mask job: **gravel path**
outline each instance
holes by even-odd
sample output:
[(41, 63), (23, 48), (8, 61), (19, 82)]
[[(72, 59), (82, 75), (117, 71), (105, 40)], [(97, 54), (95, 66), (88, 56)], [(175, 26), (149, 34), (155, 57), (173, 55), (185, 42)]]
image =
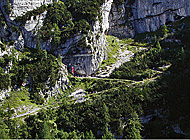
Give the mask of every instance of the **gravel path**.
[(121, 53), (117, 56), (118, 61), (117, 59), (116, 63), (113, 64), (107, 67), (109, 70), (105, 71), (103, 71), (99, 74), (97, 76), (102, 78), (107, 77), (109, 77), (112, 72), (113, 72), (115, 68), (119, 68), (123, 63), (130, 61), (131, 57), (135, 54), (133, 52), (128, 50), (124, 50), (123, 52), (120, 50)]
[(22, 114), (16, 115), (11, 117), (10, 119), (17, 118), (31, 114), (36, 112), (37, 111), (41, 110), (43, 108), (36, 108), (28, 112)]

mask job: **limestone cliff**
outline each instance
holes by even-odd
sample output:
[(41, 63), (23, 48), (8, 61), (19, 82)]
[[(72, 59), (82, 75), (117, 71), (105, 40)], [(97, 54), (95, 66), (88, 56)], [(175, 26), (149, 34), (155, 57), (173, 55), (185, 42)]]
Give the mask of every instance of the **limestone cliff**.
[[(110, 12), (113, 0), (106, 0), (104, 4), (103, 4), (101, 8), (102, 21), (101, 23), (98, 19), (92, 26), (92, 31), (88, 33), (89, 34), (85, 36), (81, 34), (80, 35), (76, 35), (72, 38), (68, 39), (65, 44), (62, 44), (60, 49), (55, 52), (56, 55), (61, 54), (62, 57), (63, 55), (63, 63), (67, 64), (69, 68), (73, 67), (75, 68), (75, 72), (79, 74), (80, 75), (90, 75), (94, 73), (98, 68), (101, 64), (102, 61), (107, 58), (106, 51), (107, 41), (105, 36), (105, 32), (107, 31), (109, 27), (108, 16)], [(83, 46), (88, 46), (85, 48), (81, 48), (81, 46), (78, 46), (78, 43), (83, 40), (84, 40), (84, 42)]]
[[(92, 31), (89, 30), (87, 34), (84, 34), (80, 32), (73, 34), (65, 41), (60, 44), (58, 48), (57, 48), (51, 44), (51, 39), (45, 40), (41, 40), (40, 44), (42, 48), (52, 52), (56, 55), (60, 54), (63, 58), (63, 62), (69, 67), (74, 66), (76, 71), (80, 74), (89, 75), (93, 74), (96, 71), (103, 60), (106, 59), (106, 48), (107, 42), (104, 34), (112, 35), (123, 38), (130, 37), (134, 37), (136, 33), (141, 33), (145, 32), (154, 31), (161, 27), (163, 25), (168, 23), (190, 15), (190, 0), (183, 0), (179, 1), (175, 0), (127, 0), (122, 4), (115, 4), (114, 0), (105, 0), (105, 3), (101, 7), (101, 11), (102, 21), (98, 20), (92, 24)], [(15, 0), (11, 0), (12, 10), (10, 14), (7, 14), (4, 5), (6, 5), (6, 0), (2, 0), (0, 4), (1, 12), (5, 18), (7, 27), (1, 27), (0, 31), (1, 31), (0, 37), (7, 39), (15, 41), (14, 42), (14, 46), (18, 49), (22, 49), (24, 45), (32, 48), (36, 48), (37, 39), (36, 39), (39, 29), (43, 26), (46, 16), (47, 12), (46, 10), (42, 13), (36, 16), (31, 16), (31, 18), (27, 20), (23, 27), (21, 24), (14, 21), (15, 17), (25, 14), (26, 12), (36, 8), (44, 4), (48, 5), (54, 1), (50, 0), (38, 0), (30, 1)], [(16, 27), (20, 34), (11, 28)], [(79, 44), (83, 42), (82, 48)]]
[(110, 26), (108, 34), (114, 35), (116, 36), (125, 38), (126, 37), (133, 37), (136, 33), (140, 33), (154, 31), (161, 27), (163, 25), (177, 20), (187, 16), (190, 16), (190, 0), (179, 0), (181, 1), (175, 0), (136, 0), (132, 2), (132, 0), (128, 0), (123, 4), (117, 6), (114, 4), (112, 5), (112, 9), (110, 13), (109, 18)]
[(28, 1), (24, 0), (10, 0), (10, 2), (12, 6), (12, 10), (10, 14), (10, 18), (13, 19), (18, 16), (24, 15), (27, 11), (30, 11), (38, 7), (39, 7), (44, 4), (47, 5), (53, 2), (53, 0), (32, 0)]
[[(48, 98), (53, 96), (56, 97), (57, 95), (61, 95), (63, 91), (67, 90), (69, 85), (69, 79), (67, 77), (68, 73), (67, 68), (64, 64), (60, 64), (60, 69), (58, 73), (59, 77), (56, 81), (55, 86), (49, 86), (49, 82), (50, 83), (48, 79), (44, 84), (46, 87), (47, 88), (40, 91), (42, 97), (47, 96), (46, 102), (47, 101), (50, 99)], [(48, 91), (46, 89), (47, 89), (50, 89)]]
[[(42, 49), (45, 49), (49, 51), (53, 50), (55, 55), (61, 54), (62, 58), (68, 58), (63, 62), (69, 66), (75, 66), (76, 71), (84, 71), (85, 75), (90, 75), (97, 70), (102, 61), (106, 58), (106, 49), (105, 47), (107, 44), (106, 38), (104, 34), (106, 30), (109, 26), (108, 20), (108, 16), (111, 8), (112, 0), (107, 0), (103, 6), (102, 4), (102, 23), (98, 19), (92, 26), (92, 30), (85, 36), (81, 33), (75, 34), (65, 41), (64, 43), (60, 44), (59, 49), (57, 49), (51, 44), (51, 40), (42, 41), (40, 42)], [(46, 11), (39, 15), (37, 15), (34, 19), (33, 15), (22, 27), (19, 23), (16, 23), (12, 20), (16, 17), (25, 14), (25, 12), (36, 8), (44, 4), (48, 4), (53, 1), (47, 1), (39, 0), (41, 1), (29, 2), (16, 0), (11, 2), (13, 8), (11, 14), (6, 14), (5, 10), (4, 5), (6, 5), (6, 1), (1, 2), (1, 9), (2, 13), (6, 20), (6, 22), (10, 27), (15, 26), (19, 29), (22, 34), (21, 36), (15, 33), (11, 32), (11, 37), (9, 37), (10, 40), (14, 40), (14, 44), (17, 49), (22, 49), (24, 45), (28, 47), (35, 48), (37, 43), (36, 36), (38, 34), (38, 30), (43, 26), (43, 22), (46, 16)], [(85, 40), (83, 45), (89, 47), (84, 48), (76, 47), (80, 40)], [(77, 53), (73, 50), (77, 48), (78, 49)], [(67, 53), (73, 51), (72, 55)], [(5, 33), (7, 31), (3, 30)], [(5, 37), (4, 35), (0, 37)]]

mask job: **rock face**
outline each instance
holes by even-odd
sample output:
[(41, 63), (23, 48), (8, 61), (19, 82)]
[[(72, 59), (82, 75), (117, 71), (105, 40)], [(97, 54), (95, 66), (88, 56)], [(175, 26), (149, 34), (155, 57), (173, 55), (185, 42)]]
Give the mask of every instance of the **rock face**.
[(1, 90), (0, 93), (0, 100), (2, 100), (6, 97), (10, 96), (9, 93), (11, 90), (11, 88), (7, 89), (8, 90), (5, 89)]
[(64, 64), (60, 64), (60, 69), (58, 73), (59, 74), (59, 78), (56, 81), (56, 82), (55, 86), (51, 87), (48, 87), (49, 83), (49, 80), (48, 80), (43, 84), (46, 86), (46, 90), (48, 88), (49, 90), (47, 91), (44, 89), (40, 92), (42, 96), (47, 95), (47, 99), (46, 101), (50, 100), (49, 99), (49, 97), (55, 96), (55, 97), (60, 94), (61, 94), (61, 92), (66, 90), (68, 88), (69, 80), (67, 77), (68, 73), (67, 68)]
[[(87, 42), (89, 48), (81, 49), (80, 47), (72, 48), (71, 47), (72, 52), (76, 51), (72, 49), (78, 49), (80, 52), (76, 54), (67, 54), (67, 56), (65, 57), (63, 57), (63, 63), (67, 64), (67, 65), (71, 70), (71, 67), (74, 67), (75, 73), (77, 73), (79, 75), (90, 75), (94, 73), (97, 70), (101, 63), (106, 57), (106, 48), (105, 46), (107, 42), (106, 39), (105, 35), (101, 34), (98, 40), (94, 42), (90, 43)], [(94, 39), (96, 36), (95, 34), (90, 38)]]
[[(111, 9), (111, 5), (113, 1), (114, 0), (106, 0), (105, 4), (102, 7), (102, 16), (103, 22), (98, 21), (93, 24), (92, 26), (93, 30), (86, 36), (85, 37), (81, 34), (77, 35), (73, 35), (73, 37), (69, 38), (65, 43), (60, 45), (59, 50), (54, 51), (55, 56), (56, 55), (61, 54), (62, 57), (65, 58), (63, 62), (69, 66), (74, 66), (76, 71), (76, 72), (80, 73), (80, 71), (84, 71), (85, 75), (90, 75), (97, 70), (102, 61), (106, 58), (106, 47), (107, 43), (106, 38), (104, 34), (105, 32), (109, 27), (108, 16)], [(18, 0), (14, 0), (16, 1), (11, 1), (13, 8), (13, 12), (12, 10), (11, 16), (5, 15), (8, 24), (9, 22), (10, 26), (14, 26), (13, 25), (18, 27), (22, 34), (22, 39), (21, 37), (17, 35), (17, 38), (13, 39), (15, 41), (15, 45), (18, 49), (22, 49), (24, 45), (32, 48), (36, 48), (36, 42), (35, 36), (39, 28), (43, 26), (43, 22), (46, 16), (46, 12), (38, 16), (37, 16), (34, 20), (32, 16), (31, 18), (32, 19), (27, 21), (24, 27), (19, 26), (19, 24), (14, 23), (13, 19), (17, 16), (23, 15), (26, 8), (28, 11), (40, 6), (43, 4), (47, 4), (52, 2), (52, 0), (48, 1), (39, 0), (34, 2), (33, 1), (29, 2)], [(41, 42), (41, 45), (42, 49), (45, 49), (49, 51), (56, 49), (51, 45), (50, 40), (48, 40), (44, 42)], [(82, 40), (80, 39), (85, 39), (85, 41), (84, 45), (89, 47), (77, 47), (78, 50), (77, 53), (72, 53), (72, 55), (67, 54), (70, 51), (75, 51), (72, 49), (76, 49), (76, 47), (72, 47), (77, 45), (78, 41)], [(4, 12), (3, 5), (7, 3), (5, 2), (1, 6), (1, 10), (2, 8)], [(20, 40), (24, 40), (24, 44), (22, 41)], [(19, 45), (23, 45), (19, 47)]]
[[(20, 49), (22, 49), (24, 45), (33, 48), (37, 47), (36, 46), (37, 40), (36, 42), (35, 36), (37, 32), (37, 30), (41, 28), (43, 24), (43, 22), (46, 16), (46, 11), (43, 13), (39, 15), (34, 19), (32, 15), (31, 20), (27, 20), (27, 21), (24, 27), (21, 26), (13, 21), (15, 18), (15, 17), (24, 15), (27, 11), (30, 11), (39, 7), (44, 4), (47, 5), (51, 3), (53, 3), (53, 1), (58, 1), (56, 0), (32, 0), (28, 1), (22, 0), (10, 0), (11, 6), (12, 6), (12, 10), (10, 14), (8, 15), (6, 14), (6, 10), (3, 5), (7, 5), (7, 1), (6, 0), (2, 0), (0, 4), (1, 11), (6, 20), (7, 25), (8, 23), (9, 29), (8, 33), (9, 32), (11, 32), (11, 37), (10, 35), (9, 39), (15, 41), (14, 46), (15, 44), (15, 48)], [(17, 26), (20, 33), (21, 31), (22, 35), (18, 34), (18, 31), (17, 33), (13, 33), (10, 29), (13, 26)], [(48, 41), (42, 43), (42, 48), (45, 48), (45, 46), (49, 46), (49, 42)], [(7, 33), (5, 29), (4, 31), (1, 27), (1, 31), (4, 35), (0, 36), (1, 37), (5, 37)]]
[(133, 37), (136, 33), (140, 33), (154, 31), (161, 27), (161, 26), (170, 22), (172, 22), (187, 16), (190, 16), (190, 0), (179, 0), (181, 1), (175, 0), (135, 0), (131, 7), (128, 3), (129, 0), (128, 0), (123, 4), (117, 7), (113, 3), (112, 8), (109, 17), (110, 26), (108, 34), (114, 35), (120, 37)]
[[(109, 15), (109, 23), (110, 23), (108, 32), (106, 33), (109, 35), (111, 35), (116, 36), (120, 38), (133, 37), (135, 35), (135, 31), (133, 27), (133, 17), (130, 17), (129, 19), (129, 13), (126, 11), (132, 10), (128, 7), (127, 3), (120, 5), (117, 7), (113, 2), (112, 7), (112, 8)], [(128, 21), (131, 20), (131, 22)]]
[[(163, 25), (168, 23), (190, 15), (190, 0), (179, 0), (181, 1), (173, 0), (128, 0), (123, 4), (116, 6), (112, 0), (105, 0), (105, 3), (101, 6), (102, 18), (102, 22), (96, 21), (92, 26), (93, 30), (85, 36), (82, 34), (77, 34), (68, 39), (65, 43), (60, 45), (58, 50), (54, 51), (54, 55), (62, 54), (60, 55), (64, 58), (63, 61), (68, 67), (75, 67), (75, 71), (80, 74), (87, 75), (91, 75), (96, 71), (103, 60), (106, 59), (106, 47), (107, 43), (106, 39), (105, 34), (113, 35), (122, 38), (130, 37), (134, 37), (136, 33), (141, 33), (145, 32), (154, 31), (161, 27)], [(1, 10), (6, 20), (7, 25), (11, 28), (14, 26), (18, 27), (18, 28), (22, 34), (17, 34), (10, 30), (11, 34), (12, 35), (8, 38), (15, 41), (14, 45), (17, 49), (21, 49), (24, 45), (32, 48), (36, 48), (36, 42), (37, 42), (35, 37), (38, 29), (42, 27), (44, 20), (46, 16), (46, 11), (35, 18), (31, 17), (31, 20), (27, 21), (23, 28), (12, 20), (17, 16), (23, 15), (27, 11), (34, 9), (44, 4), (48, 4), (53, 2), (53, 0), (33, 0), (29, 1), (19, 0), (10, 0), (12, 7), (12, 12), (10, 15), (6, 15), (4, 11), (6, 10), (2, 6), (6, 4), (6, 0), (2, 0), (0, 4)], [(41, 42), (42, 49), (47, 49), (45, 50), (51, 51), (55, 49), (51, 44), (51, 40), (46, 40), (48, 41)], [(6, 36), (8, 34), (7, 29), (0, 28), (0, 33), (1, 31), (0, 37)], [(85, 40), (84, 47), (76, 45), (81, 41), (81, 39)]]
[[(58, 54), (61, 54), (63, 57), (63, 61), (69, 68), (74, 67), (76, 73), (80, 75), (90, 75), (94, 73), (98, 68), (103, 60), (107, 58), (106, 51), (107, 41), (105, 36), (105, 32), (107, 31), (109, 27), (108, 16), (110, 12), (113, 0), (106, 0), (104, 4), (102, 6), (102, 24), (100, 21), (96, 21), (94, 25), (93, 24), (93, 29), (91, 33), (89, 33), (85, 39), (86, 44), (87, 48), (76, 47), (72, 47), (84, 36), (80, 35), (77, 36), (77, 35), (73, 38), (67, 40), (65, 44), (62, 45), (62, 48), (66, 47), (54, 53)], [(69, 50), (73, 53), (72, 54), (68, 54)], [(76, 54), (75, 52), (76, 50), (80, 51)]]
[[(6, 97), (10, 96), (9, 91), (10, 93), (11, 89), (9, 86), (8, 89), (3, 89), (1, 90), (0, 88), (0, 100), (2, 100)], [(12, 50), (13, 46), (12, 46), (8, 48), (5, 49), (7, 50), (2, 50), (0, 47), (0, 58), (4, 56), (4, 55), (8, 55), (8, 56), (12, 54)], [(9, 74), (9, 72), (12, 67), (12, 62), (9, 62), (7, 66), (4, 68), (2, 69), (4, 69), (4, 73)], [(0, 46), (2, 44), (1, 40), (0, 42)]]
[(28, 1), (24, 0), (10, 0), (10, 2), (12, 6), (12, 11), (10, 15), (10, 18), (13, 19), (18, 16), (20, 16), (24, 14), (28, 11), (30, 11), (38, 7), (39, 7), (44, 4), (48, 5), (49, 4), (53, 2), (53, 0), (32, 0)]
[(137, 31), (139, 33), (150, 31), (154, 31), (164, 24), (167, 24), (168, 22), (172, 22), (183, 17), (190, 16), (190, 0), (179, 0), (181, 1), (175, 0), (146, 0), (140, 1), (142, 0), (136, 0), (135, 4), (134, 2), (134, 7), (136, 7), (132, 10), (134, 15), (134, 25), (135, 31)]

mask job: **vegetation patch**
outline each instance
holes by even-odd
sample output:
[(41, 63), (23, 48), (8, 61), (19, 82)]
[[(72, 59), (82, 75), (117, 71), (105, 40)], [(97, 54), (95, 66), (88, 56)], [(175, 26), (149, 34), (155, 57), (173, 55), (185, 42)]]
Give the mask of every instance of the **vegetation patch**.
[(19, 16), (14, 19), (15, 22), (19, 23), (20, 22), (22, 26), (25, 26), (27, 20), (31, 20), (32, 17), (32, 15), (34, 20), (37, 18), (35, 17), (41, 14), (47, 10), (47, 6), (45, 5), (43, 5), (31, 11), (26, 12), (26, 14), (22, 16)]
[[(35, 107), (37, 105), (33, 103), (32, 103), (29, 96), (30, 96), (30, 93), (29, 92), (25, 90), (20, 90), (22, 91), (14, 91), (10, 92), (10, 96), (6, 98), (5, 102), (4, 100), (2, 105), (1, 107), (6, 110), (9, 109), (13, 110), (11, 109), (15, 108), (14, 109), (22, 108), (22, 109), (19, 113), (19, 114), (27, 111), (27, 108), (31, 106)], [(25, 106), (24, 108), (22, 107)]]
[(33, 15), (34, 20), (35, 18), (36, 20), (36, 16), (41, 14), (45, 11), (47, 11), (46, 17), (43, 23), (43, 26), (39, 29), (38, 34), (37, 36), (41, 38), (43, 41), (50, 40), (51, 40), (51, 45), (57, 48), (60, 44), (65, 42), (69, 37), (70, 39), (73, 35), (80, 34), (88, 34), (89, 31), (92, 30), (92, 25), (93, 25), (95, 21), (100, 20), (101, 22), (101, 9), (100, 11), (101, 5), (105, 2), (101, 0), (89, 1), (81, 0), (83, 1), (73, 0), (67, 0), (63, 2), (61, 1), (55, 2), (47, 6), (43, 5), (40, 7), (31, 11), (28, 11), (25, 15), (17, 17), (15, 20), (16, 22), (20, 23), (23, 27), (28, 19), (29, 21)]
[[(60, 65), (56, 57), (50, 54), (49, 54), (44, 50), (42, 51), (40, 46), (38, 44), (38, 49), (33, 49), (25, 48), (22, 52), (18, 52), (16, 50), (14, 54), (14, 52), (10, 55), (5, 54), (0, 60), (1, 65), (0, 70), (0, 79), (1, 77), (0, 84), (0, 90), (7, 89), (10, 87), (17, 89), (23, 87), (23, 86), (28, 88), (30, 92), (30, 97), (31, 99), (39, 104), (42, 104), (44, 100), (39, 94), (38, 92), (42, 89), (50, 90), (45, 88), (45, 84), (44, 83), (48, 81), (50, 83), (47, 83), (49, 87), (50, 87), (54, 86), (57, 78), (59, 78), (58, 72), (59, 70)], [(17, 52), (18, 55), (20, 53), (18, 60), (15, 56), (14, 56)], [(9, 69), (9, 73), (5, 73), (5, 71), (8, 71)]]
[(107, 36), (108, 45), (107, 50), (107, 54), (108, 58), (102, 62), (102, 66), (106, 65), (110, 65), (115, 63), (117, 60), (116, 56), (117, 56), (119, 51), (121, 47), (120, 48), (119, 40), (115, 37), (111, 36)]
[[(24, 104), (33, 105), (34, 100), (38, 104), (42, 104), (44, 99), (40, 97), (38, 93), (40, 89), (46, 89), (42, 83), (48, 79), (50, 86), (55, 84), (54, 80), (60, 76), (57, 74), (61, 60), (57, 60), (53, 55), (41, 50), (40, 44), (38, 39), (37, 50), (26, 48), (20, 53), (18, 60), (12, 55), (4, 55), (0, 60), (0, 89), (8, 88), (9, 86), (13, 87), (9, 97), (5, 101), (1, 101), (2, 105), (0, 109), (0, 136), (4, 139), (61, 139), (107, 139), (120, 138), (131, 139), (154, 138), (189, 138), (190, 122), (189, 116), (190, 96), (189, 97), (190, 85), (190, 62), (189, 41), (186, 37), (189, 26), (189, 21), (186, 17), (185, 19), (163, 27), (156, 32), (138, 35), (141, 44), (131, 39), (118, 40), (116, 37), (107, 36), (109, 42), (108, 51), (110, 50), (109, 59), (113, 59), (119, 50), (130, 46), (133, 51), (133, 47), (147, 46), (145, 51), (145, 49), (135, 52), (134, 58), (129, 62), (124, 63), (121, 67), (117, 69), (111, 74), (110, 78), (95, 78), (69, 77), (71, 89), (65, 90), (57, 105), (51, 105), (44, 107), (35, 115), (28, 115), (22, 122), (18, 119), (10, 119), (13, 112), (10, 108), (22, 106)], [(80, 103), (73, 101), (67, 96), (78, 89), (82, 89), (86, 91), (88, 100)], [(83, 7), (80, 2), (91, 4), (87, 1), (66, 1), (69, 8), (76, 7), (78, 3), (82, 9)], [(26, 84), (24, 88), (22, 83), (27, 83), (25, 79), (29, 76), (34, 85)], [(13, 65), (8, 75), (4, 72), (8, 69), (10, 61)], [(53, 22), (53, 29), (58, 30), (59, 24)], [(174, 127), (180, 128), (181, 134), (175, 132)], [(55, 99), (51, 98), (49, 104), (53, 103)], [(31, 93), (25, 90), (31, 88)], [(14, 91), (14, 89), (20, 89), (20, 91)], [(53, 39), (56, 40), (56, 33)], [(8, 112), (3, 110), (8, 108)], [(111, 63), (106, 61), (104, 64)], [(4, 82), (2, 79), (6, 79)]]

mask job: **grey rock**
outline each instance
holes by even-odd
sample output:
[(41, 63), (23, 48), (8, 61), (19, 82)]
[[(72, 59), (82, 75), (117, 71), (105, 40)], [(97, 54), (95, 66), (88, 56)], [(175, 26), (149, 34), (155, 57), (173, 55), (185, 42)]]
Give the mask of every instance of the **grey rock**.
[[(28, 11), (30, 11), (37, 8), (38, 7), (39, 7), (44, 4), (47, 5), (53, 2), (53, 0), (34, 0), (30, 1), (22, 0), (10, 0), (10, 2), (12, 6), (12, 11), (10, 15), (10, 18), (13, 19), (18, 16), (20, 16), (24, 14)], [(4, 1), (6, 0), (2, 0)]]
[[(50, 97), (54, 96), (56, 98), (57, 95), (61, 95), (62, 93), (62, 91), (64, 91), (68, 88), (69, 80), (67, 77), (68, 73), (67, 68), (64, 64), (59, 64), (60, 69), (58, 73), (59, 77), (56, 81), (55, 86), (53, 86), (49, 85), (50, 82), (49, 81), (50, 79), (47, 80), (44, 84), (46, 88), (41, 91), (40, 90), (40, 94), (43, 98), (46, 95), (48, 95), (47, 99), (45, 100), (48, 101)], [(49, 89), (48, 91), (46, 90)]]
[(10, 96), (9, 92), (11, 91), (11, 88), (7, 88), (9, 89), (4, 89), (0, 91), (0, 100), (2, 100), (6, 97), (9, 97)]
[[(137, 0), (130, 6), (127, 4), (128, 0), (123, 4), (117, 7), (113, 4), (113, 0), (106, 0), (104, 4), (101, 7), (102, 19), (102, 23), (99, 21), (97, 21), (92, 25), (93, 29), (85, 38), (87, 47), (86, 48), (78, 47), (78, 51), (75, 51), (73, 46), (84, 36), (81, 34), (74, 35), (70, 38), (64, 43), (59, 46), (59, 50), (54, 51), (55, 56), (59, 54), (64, 58), (63, 61), (69, 68), (73, 66), (75, 67), (76, 72), (83, 71), (83, 74), (88, 75), (95, 73), (103, 60), (107, 58), (106, 51), (107, 42), (105, 34), (113, 35), (122, 38), (134, 37), (136, 33), (141, 33), (145, 32), (154, 31), (161, 27), (163, 25), (175, 21), (179, 19), (190, 15), (190, 0)], [(46, 12), (36, 17), (36, 20), (32, 19), (27, 21), (25, 27), (21, 27), (18, 23), (14, 23), (13, 19), (18, 16), (23, 15), (27, 11), (29, 11), (42, 5), (52, 3), (52, 0), (37, 0), (33, 1), (15, 0), (10, 0), (13, 8), (11, 15), (6, 15), (5, 10), (2, 6), (6, 4), (6, 0), (2, 0), (0, 4), (1, 11), (2, 11), (6, 20), (7, 26), (11, 28), (13, 25), (18, 27), (22, 34), (22, 35), (12, 32), (10, 39), (15, 41), (14, 46), (18, 49), (22, 49), (24, 45), (32, 48), (36, 48), (36, 34), (39, 28), (41, 27), (46, 16)], [(43, 49), (50, 51), (55, 50), (54, 46), (51, 45), (51, 39), (46, 41), (41, 41), (42, 50)], [(0, 27), (0, 37), (5, 37), (8, 33), (4, 28)], [(73, 54), (71, 56), (67, 53), (72, 50)], [(91, 42), (86, 38), (89, 38), (93, 41)]]
[[(123, 4), (118, 7), (116, 7), (113, 3), (112, 8), (109, 17), (110, 26), (109, 29), (108, 34), (117, 36), (123, 38), (130, 37), (134, 37), (135, 33), (140, 33), (154, 31), (158, 29), (165, 24), (172, 22), (185, 17), (190, 16), (190, 0), (179, 0), (181, 1), (175, 0), (136, 0), (131, 6), (127, 5), (128, 0)], [(131, 16), (128, 15), (131, 13)], [(129, 10), (130, 12), (127, 11)]]

